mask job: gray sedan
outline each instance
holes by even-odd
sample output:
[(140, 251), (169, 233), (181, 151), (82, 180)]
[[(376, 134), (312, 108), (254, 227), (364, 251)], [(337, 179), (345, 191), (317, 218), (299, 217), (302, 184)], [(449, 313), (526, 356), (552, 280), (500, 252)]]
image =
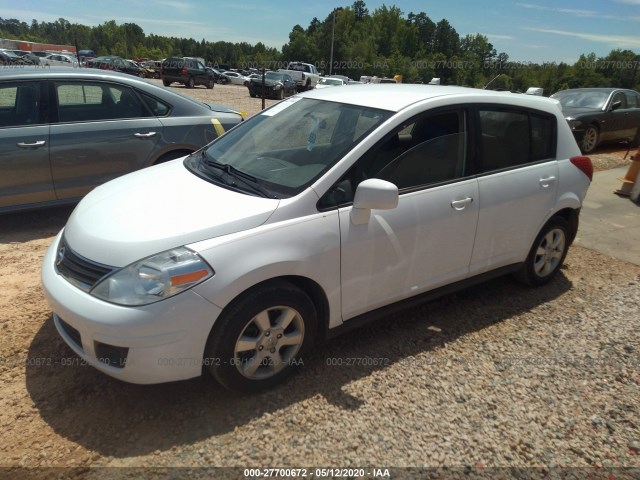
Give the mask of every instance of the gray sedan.
[(129, 75), (92, 69), (34, 68), (0, 70), (0, 213), (19, 210), (74, 203), (96, 186), (123, 174), (186, 155), (200, 148), (242, 121), (241, 115), (223, 106), (207, 105)]

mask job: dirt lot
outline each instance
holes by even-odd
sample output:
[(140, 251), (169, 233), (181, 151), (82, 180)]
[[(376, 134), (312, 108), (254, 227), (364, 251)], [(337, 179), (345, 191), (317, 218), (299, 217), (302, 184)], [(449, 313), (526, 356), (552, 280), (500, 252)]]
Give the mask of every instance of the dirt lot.
[[(632, 467), (637, 468), (640, 445), (640, 268), (578, 247), (573, 247), (560, 276), (543, 289), (527, 289), (505, 277), (385, 319), (319, 347), (301, 373), (277, 389), (245, 397), (224, 391), (207, 378), (155, 386), (138, 386), (118, 382), (81, 363), (57, 335), (40, 286), (39, 271), (44, 251), (71, 213), (70, 207), (0, 217), (0, 467), (36, 467), (31, 470), (0, 468), (0, 478), (109, 478), (106, 473), (141, 478), (157, 473), (159, 479), (206, 476), (198, 467), (352, 467), (461, 466)], [(208, 101), (227, 104), (253, 115), (260, 108), (243, 87), (216, 86), (213, 92), (202, 89), (183, 92)], [(601, 169), (624, 163), (624, 151), (608, 150), (592, 156)], [(89, 466), (132, 467), (183, 467), (181, 471), (91, 470)], [(383, 366), (362, 360), (385, 358)]]

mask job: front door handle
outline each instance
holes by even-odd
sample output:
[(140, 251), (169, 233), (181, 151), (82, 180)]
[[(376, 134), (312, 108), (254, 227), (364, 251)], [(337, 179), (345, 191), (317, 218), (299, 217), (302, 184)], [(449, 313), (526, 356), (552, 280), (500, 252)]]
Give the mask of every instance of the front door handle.
[(555, 176), (551, 176), (549, 177), (540, 179), (539, 182), (542, 187), (543, 188), (547, 188), (556, 181), (556, 177)]
[(455, 200), (451, 202), (451, 207), (459, 211), (464, 209), (465, 207), (473, 202), (473, 198), (471, 197), (467, 197), (459, 200)]
[(41, 140), (39, 141), (27, 142), (23, 142), (17, 143), (17, 146), (21, 148), (37, 148), (45, 145), (47, 141)]
[(135, 133), (134, 136), (138, 138), (149, 138), (154, 136), (158, 133), (156, 132), (150, 132), (146, 133)]

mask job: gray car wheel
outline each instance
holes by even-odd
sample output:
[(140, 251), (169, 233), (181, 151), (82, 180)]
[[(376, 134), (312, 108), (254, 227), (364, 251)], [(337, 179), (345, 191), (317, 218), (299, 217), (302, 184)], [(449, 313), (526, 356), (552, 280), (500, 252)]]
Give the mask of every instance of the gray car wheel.
[(531, 286), (539, 286), (548, 283), (556, 274), (562, 265), (567, 254), (570, 242), (571, 234), (569, 225), (564, 218), (557, 216), (551, 218), (539, 233), (521, 270), (516, 273), (516, 277), (523, 282)]
[(581, 149), (583, 153), (589, 153), (593, 151), (596, 147), (598, 143), (599, 133), (596, 127), (590, 125), (585, 131), (582, 140), (581, 145)]
[(313, 344), (317, 324), (316, 313), (313, 303), (303, 291), (285, 281), (278, 281), (261, 286), (249, 291), (228, 307), (217, 321), (207, 343), (205, 354), (205, 364), (215, 379), (224, 386), (233, 390), (246, 391), (256, 391), (276, 385), (295, 371), (302, 363), (301, 357)]
[(189, 89), (193, 88), (195, 86), (195, 82), (193, 78), (194, 77), (189, 77), (185, 85), (187, 89), (188, 87)]

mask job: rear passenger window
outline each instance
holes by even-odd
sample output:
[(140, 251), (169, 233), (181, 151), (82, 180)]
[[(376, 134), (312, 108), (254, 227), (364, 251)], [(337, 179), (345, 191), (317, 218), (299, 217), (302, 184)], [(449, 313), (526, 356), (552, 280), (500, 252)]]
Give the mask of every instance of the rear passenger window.
[(117, 119), (137, 118), (149, 116), (148, 110), (133, 90), (127, 87), (113, 84), (80, 82), (78, 83), (67, 82), (56, 84), (56, 88), (58, 103), (59, 122), (71, 122), (94, 121)]
[(512, 111), (481, 109), (479, 113), (480, 121), (480, 146), (482, 154), (482, 166), (484, 172), (505, 169), (540, 161), (555, 158), (555, 117), (551, 115), (533, 113), (526, 111)]

